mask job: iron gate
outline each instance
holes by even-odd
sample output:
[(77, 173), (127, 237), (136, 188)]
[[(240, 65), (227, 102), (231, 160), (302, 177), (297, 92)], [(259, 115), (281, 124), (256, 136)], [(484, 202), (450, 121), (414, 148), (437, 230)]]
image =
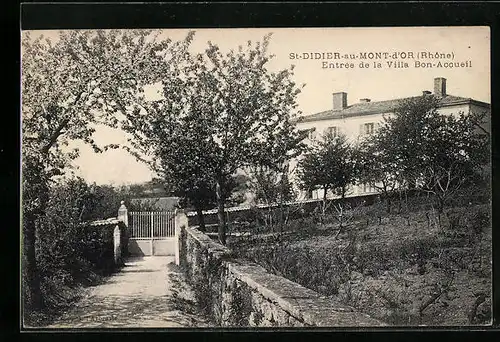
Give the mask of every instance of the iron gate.
[(129, 212), (129, 252), (133, 255), (174, 255), (175, 220), (175, 212), (161, 211), (163, 212)]

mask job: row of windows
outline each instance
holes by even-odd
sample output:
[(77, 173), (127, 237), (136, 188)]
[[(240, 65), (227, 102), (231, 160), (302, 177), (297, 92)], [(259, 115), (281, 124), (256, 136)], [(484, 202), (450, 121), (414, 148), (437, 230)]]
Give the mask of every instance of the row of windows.
[[(359, 135), (366, 135), (373, 134), (375, 130), (375, 123), (371, 122), (369, 123), (365, 123), (360, 125)], [(341, 130), (340, 131), (340, 127), (335, 126), (331, 126), (331, 127), (326, 128), (325, 133), (333, 135), (335, 137), (339, 135)], [(309, 132), (309, 139), (312, 140), (316, 139), (317, 135), (315, 129), (311, 129)]]
[[(348, 193), (360, 194), (364, 194), (364, 193), (368, 194), (377, 192), (377, 188), (372, 184), (367, 183), (363, 183), (349, 189)], [(313, 190), (306, 193), (306, 198), (313, 199), (323, 198), (323, 194), (322, 190)], [(330, 190), (328, 197), (331, 197), (332, 194)]]

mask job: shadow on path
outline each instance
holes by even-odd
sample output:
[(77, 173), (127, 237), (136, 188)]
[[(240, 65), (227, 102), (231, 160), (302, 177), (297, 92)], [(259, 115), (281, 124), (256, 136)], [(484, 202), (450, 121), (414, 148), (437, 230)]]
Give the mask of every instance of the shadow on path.
[(153, 257), (129, 258), (120, 272), (115, 274), (102, 284), (90, 289), (89, 294), (56, 321), (48, 328), (118, 328), (205, 327), (210, 325), (197, 312), (195, 302), (189, 299), (192, 295), (191, 291), (186, 283), (181, 280), (183, 276), (173, 264), (174, 257), (153, 256)]

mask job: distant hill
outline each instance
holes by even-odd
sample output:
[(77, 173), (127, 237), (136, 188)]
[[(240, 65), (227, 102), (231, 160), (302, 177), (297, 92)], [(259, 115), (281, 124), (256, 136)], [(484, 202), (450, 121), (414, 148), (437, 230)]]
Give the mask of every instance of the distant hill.
[(148, 197), (146, 198), (134, 198), (130, 200), (130, 206), (129, 211), (171, 211), (175, 210), (178, 206), (180, 198), (178, 197)]

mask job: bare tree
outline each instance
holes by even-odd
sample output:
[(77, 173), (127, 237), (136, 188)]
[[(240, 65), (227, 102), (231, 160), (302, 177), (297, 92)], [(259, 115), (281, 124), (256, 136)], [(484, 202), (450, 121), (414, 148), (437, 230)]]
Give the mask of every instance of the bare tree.
[(470, 177), (457, 162), (454, 162), (447, 166), (435, 164), (430, 165), (425, 168), (422, 177), (424, 181), (421, 186), (422, 190), (433, 195), (436, 199), (439, 226), (441, 226), (441, 215), (448, 200), (458, 192)]

